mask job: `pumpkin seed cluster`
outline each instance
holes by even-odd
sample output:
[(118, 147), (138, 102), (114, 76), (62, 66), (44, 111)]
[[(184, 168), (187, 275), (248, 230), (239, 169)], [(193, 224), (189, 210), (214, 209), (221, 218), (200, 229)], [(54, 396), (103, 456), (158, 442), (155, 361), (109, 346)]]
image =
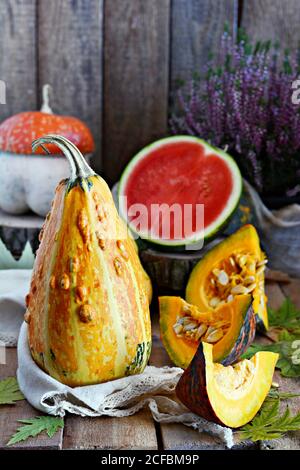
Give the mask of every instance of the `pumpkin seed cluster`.
[(214, 309), (219, 307), (227, 302), (231, 302), (236, 295), (252, 294), (255, 290), (260, 295), (264, 296), (264, 271), (267, 263), (267, 259), (256, 259), (252, 254), (246, 253), (237, 253), (232, 255), (221, 263), (219, 268), (214, 268), (208, 278), (207, 295), (209, 299), (209, 306)]
[(212, 322), (202, 323), (193, 317), (192, 311), (186, 303), (182, 310), (182, 315), (177, 316), (176, 322), (173, 326), (174, 331), (177, 337), (183, 337), (186, 339), (193, 341), (198, 341), (202, 340), (208, 343), (215, 343), (222, 339), (222, 338), (226, 333), (230, 325), (230, 321), (226, 319)]
[[(217, 309), (226, 303), (233, 301), (236, 295), (253, 294), (255, 290), (259, 296), (264, 296), (264, 272), (267, 263), (267, 259), (256, 259), (252, 254), (246, 253), (239, 253), (230, 255), (229, 259), (224, 260), (216, 267), (212, 270), (208, 278), (207, 296), (209, 300), (209, 306), (213, 309)], [(188, 304), (184, 304), (181, 315), (177, 316), (176, 323), (172, 326), (177, 337), (183, 337), (188, 340), (195, 341), (203, 341), (214, 344), (221, 340), (226, 333), (230, 325), (230, 321), (225, 319), (213, 322), (201, 323), (198, 319), (194, 318), (193, 313)]]

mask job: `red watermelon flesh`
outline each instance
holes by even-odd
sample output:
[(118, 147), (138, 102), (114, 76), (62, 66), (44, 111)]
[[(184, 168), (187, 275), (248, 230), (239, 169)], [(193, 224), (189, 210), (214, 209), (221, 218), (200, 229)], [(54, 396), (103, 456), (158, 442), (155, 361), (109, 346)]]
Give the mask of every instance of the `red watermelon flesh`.
[[(148, 226), (152, 231), (151, 238), (155, 234), (156, 241), (163, 241), (163, 234), (164, 213), (162, 210), (159, 218), (151, 218), (151, 208), (154, 204), (171, 206), (175, 204), (184, 212), (185, 205), (190, 204), (191, 224), (186, 224), (186, 218), (171, 211), (169, 239), (165, 240), (171, 244), (191, 238), (204, 227), (204, 236), (209, 227), (213, 226), (226, 210), (228, 203), (232, 204), (232, 194), (236, 195), (234, 204), (239, 197), (241, 182), (237, 181), (239, 188), (237, 192), (236, 178), (240, 181), (240, 175), (234, 162), (229, 156), (210, 147), (198, 139), (190, 137), (175, 137), (162, 140), (140, 152), (128, 166), (121, 179), (120, 186), (120, 194), (127, 196), (127, 209), (136, 204), (142, 204), (148, 208)], [(197, 222), (196, 204), (204, 204), (204, 220)], [(139, 233), (138, 226), (134, 224), (136, 219), (127, 211), (126, 217), (130, 226)], [(141, 235), (145, 235), (144, 231)]]

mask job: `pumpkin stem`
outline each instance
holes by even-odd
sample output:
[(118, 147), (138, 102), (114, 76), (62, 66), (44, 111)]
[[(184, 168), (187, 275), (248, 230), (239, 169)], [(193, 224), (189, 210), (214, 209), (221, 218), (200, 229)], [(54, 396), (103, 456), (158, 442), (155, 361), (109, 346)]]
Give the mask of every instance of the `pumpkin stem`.
[(50, 153), (43, 144), (53, 144), (60, 148), (63, 153), (66, 157), (70, 165), (71, 171), (71, 176), (70, 178), (72, 181), (79, 177), (86, 178), (96, 174), (90, 167), (77, 147), (70, 141), (66, 138), (62, 136), (53, 134), (49, 134), (33, 141), (32, 145), (33, 153), (40, 145), (48, 154)]
[(49, 93), (51, 89), (51, 86), (48, 84), (44, 84), (42, 90), (42, 104), (41, 109), (40, 111), (45, 113), (52, 114), (53, 114), (53, 112), (50, 106), (49, 101)]

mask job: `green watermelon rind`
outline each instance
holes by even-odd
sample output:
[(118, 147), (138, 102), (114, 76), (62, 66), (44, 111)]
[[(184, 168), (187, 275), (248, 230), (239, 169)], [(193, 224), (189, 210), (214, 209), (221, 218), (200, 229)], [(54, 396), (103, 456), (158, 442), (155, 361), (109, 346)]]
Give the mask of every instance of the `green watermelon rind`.
[[(160, 139), (148, 145), (138, 152), (130, 161), (125, 168), (121, 176), (118, 188), (119, 206), (119, 211), (121, 216), (126, 222), (131, 230), (139, 237), (156, 245), (168, 247), (178, 247), (191, 246), (198, 243), (202, 240), (207, 241), (217, 236), (229, 220), (237, 208), (241, 197), (243, 184), (241, 174), (237, 164), (233, 158), (224, 151), (209, 144), (200, 138), (184, 135), (179, 135)], [(209, 151), (223, 158), (226, 162), (233, 176), (234, 189), (226, 206), (214, 222), (204, 229), (204, 235), (202, 230), (198, 239), (196, 234), (191, 238), (187, 238), (180, 240), (171, 240), (153, 239), (148, 233), (137, 231), (127, 218), (127, 214), (122, 205), (120, 197), (125, 195), (124, 191), (130, 174), (138, 162), (142, 159), (150, 152), (166, 144), (180, 142), (184, 141), (197, 143), (204, 147)]]

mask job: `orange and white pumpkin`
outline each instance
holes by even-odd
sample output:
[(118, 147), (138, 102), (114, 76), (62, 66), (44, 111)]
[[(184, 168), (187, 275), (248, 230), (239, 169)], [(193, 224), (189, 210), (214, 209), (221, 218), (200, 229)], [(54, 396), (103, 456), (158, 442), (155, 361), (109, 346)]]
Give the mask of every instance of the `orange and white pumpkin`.
[[(12, 116), (3, 121), (0, 126), (0, 150), (20, 155), (32, 155), (31, 141), (48, 134), (58, 134), (67, 138), (73, 142), (83, 154), (89, 154), (93, 152), (95, 148), (93, 137), (89, 128), (81, 120), (76, 117), (56, 114), (53, 112), (49, 104), (49, 92), (50, 86), (47, 84), (43, 86), (43, 103), (40, 111), (25, 111)], [(59, 153), (57, 147), (49, 145), (49, 151), (56, 154)], [(44, 155), (44, 151), (41, 149), (36, 152)]]

